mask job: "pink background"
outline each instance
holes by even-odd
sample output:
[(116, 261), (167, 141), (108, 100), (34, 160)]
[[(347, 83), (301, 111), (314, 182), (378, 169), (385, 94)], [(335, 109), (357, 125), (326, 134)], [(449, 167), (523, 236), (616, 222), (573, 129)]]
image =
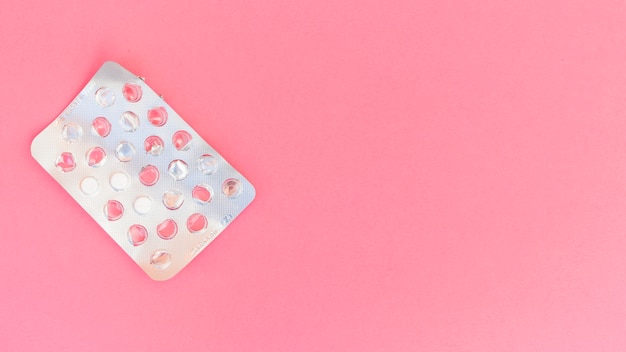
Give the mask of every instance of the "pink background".
[[(0, 350), (146, 351), (624, 351), (626, 338), (626, 7), (622, 1), (308, 1), (173, 1), (163, 5), (156, 1), (85, 2), (5, 1), (0, 17), (1, 190), (2, 242), (0, 261)], [(175, 278), (164, 283), (151, 281), (29, 155), (30, 140), (60, 113), (105, 60), (115, 60), (146, 79), (187, 121), (255, 184), (258, 198), (230, 228)]]

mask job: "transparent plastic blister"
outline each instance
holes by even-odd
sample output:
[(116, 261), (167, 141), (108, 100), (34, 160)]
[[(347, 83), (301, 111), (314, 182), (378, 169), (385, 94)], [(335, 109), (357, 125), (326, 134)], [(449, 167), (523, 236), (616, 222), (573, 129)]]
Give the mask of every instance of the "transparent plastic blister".
[(67, 108), (32, 141), (31, 154), (41, 165), (96, 221), (110, 236), (153, 280), (167, 280), (180, 271), (214, 239), (250, 204), (256, 194), (253, 186), (195, 131), (157, 94), (142, 79), (113, 62), (106, 62)]

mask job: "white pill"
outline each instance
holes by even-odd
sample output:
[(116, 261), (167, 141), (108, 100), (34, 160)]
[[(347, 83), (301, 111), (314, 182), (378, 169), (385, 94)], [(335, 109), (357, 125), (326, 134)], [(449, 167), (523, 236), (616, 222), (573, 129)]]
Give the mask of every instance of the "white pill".
[(93, 195), (97, 193), (99, 189), (99, 184), (96, 178), (92, 177), (86, 177), (81, 181), (80, 186), (81, 191), (86, 195)]
[(128, 187), (130, 180), (129, 176), (126, 173), (118, 171), (119, 172), (114, 172), (110, 177), (110, 184), (113, 189), (119, 191), (124, 190)]
[(152, 201), (150, 197), (146, 196), (140, 196), (135, 199), (133, 206), (136, 212), (140, 214), (147, 214), (151, 209), (152, 205)]

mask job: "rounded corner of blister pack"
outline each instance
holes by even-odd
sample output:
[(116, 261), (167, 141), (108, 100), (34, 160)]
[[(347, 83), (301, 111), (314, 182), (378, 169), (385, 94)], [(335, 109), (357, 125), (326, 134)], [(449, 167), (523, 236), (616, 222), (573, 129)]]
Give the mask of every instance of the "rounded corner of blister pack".
[(30, 147), (33, 158), (58, 182), (109, 235), (152, 279), (159, 281), (168, 280), (178, 273), (227, 227), (254, 199), (256, 191), (247, 179), (236, 170), (139, 77), (133, 74), (114, 61), (106, 61), (77, 96), (58, 117), (33, 139)]

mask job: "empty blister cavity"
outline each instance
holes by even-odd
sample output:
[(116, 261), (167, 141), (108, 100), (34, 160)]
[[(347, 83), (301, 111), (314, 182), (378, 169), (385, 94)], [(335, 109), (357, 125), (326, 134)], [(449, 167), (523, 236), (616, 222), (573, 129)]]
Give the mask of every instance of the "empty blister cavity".
[(128, 187), (130, 183), (130, 178), (126, 173), (119, 171), (112, 173), (109, 179), (109, 182), (112, 188), (117, 191), (122, 191), (128, 188)]
[(95, 177), (93, 177), (89, 176), (82, 179), (80, 183), (80, 188), (82, 193), (86, 195), (94, 195), (98, 192), (99, 188), (99, 183)]
[(138, 246), (144, 243), (145, 243), (148, 238), (148, 232), (147, 230), (144, 226), (137, 224), (130, 226), (127, 235), (128, 233), (128, 238), (130, 242), (133, 246)]
[(147, 165), (142, 168), (139, 173), (139, 179), (141, 183), (147, 186), (152, 186), (158, 182), (160, 175), (157, 167), (153, 165)]
[(117, 159), (122, 162), (128, 162), (132, 160), (135, 155), (136, 151), (135, 148), (132, 143), (131, 143), (127, 141), (122, 141), (116, 146), (115, 150), (115, 154)]
[(188, 175), (189, 173), (189, 169), (187, 164), (185, 161), (178, 159), (171, 161), (168, 167), (168, 173), (172, 176), (174, 180), (179, 181), (185, 179)]
[(188, 230), (193, 233), (201, 233), (205, 231), (208, 225), (208, 221), (206, 217), (203, 215), (199, 213), (193, 213), (187, 220), (187, 224), (186, 222), (187, 228)]
[(217, 160), (213, 155), (207, 154), (202, 154), (198, 159), (198, 170), (202, 173), (208, 175), (214, 174), (217, 169)]
[(150, 260), (150, 264), (152, 265), (157, 269), (163, 270), (170, 266), (171, 264), (171, 254), (166, 251), (162, 249), (158, 250), (156, 250), (151, 256)]
[(109, 107), (110, 106), (114, 104), (115, 100), (115, 95), (113, 91), (109, 88), (107, 87), (102, 87), (95, 91), (95, 99), (98, 105), (99, 105), (103, 108)]
[(162, 199), (163, 204), (166, 208), (171, 210), (175, 210), (180, 208), (184, 202), (184, 198), (183, 193), (177, 190), (169, 190), (164, 193)]
[(192, 142), (192, 138), (191, 134), (186, 131), (182, 130), (179, 130), (174, 133), (172, 137), (172, 142), (175, 148), (180, 151), (185, 151), (191, 148)]
[(177, 223), (172, 219), (167, 219), (161, 223), (157, 225), (157, 235), (163, 239), (168, 240), (174, 238), (177, 233), (178, 229)]
[(106, 137), (110, 134), (112, 126), (110, 122), (104, 117), (96, 117), (92, 122), (92, 132), (97, 135), (101, 137)]
[(86, 153), (86, 160), (88, 165), (92, 167), (99, 167), (105, 163), (107, 155), (106, 154), (105, 150), (100, 147), (91, 147)]
[(140, 122), (139, 118), (134, 112), (130, 111), (126, 111), (121, 114), (119, 122), (123, 130), (127, 132), (134, 132), (140, 126)]
[(62, 136), (64, 140), (70, 143), (76, 142), (82, 135), (82, 130), (81, 126), (75, 123), (71, 122), (69, 122), (63, 126), (62, 132)]
[(126, 83), (122, 89), (122, 93), (125, 99), (131, 103), (135, 103), (139, 101), (142, 97), (142, 90), (141, 86), (134, 83)]
[(104, 210), (104, 214), (108, 221), (114, 221), (118, 220), (123, 216), (124, 212), (124, 208), (122, 204), (118, 201), (116, 200), (109, 200), (105, 205)]
[(157, 107), (159, 108), (150, 109), (147, 114), (148, 120), (151, 124), (157, 127), (158, 127), (164, 126), (168, 119), (168, 115), (167, 110), (163, 107)]
[(232, 199), (237, 198), (241, 194), (242, 190), (241, 182), (237, 179), (231, 178), (226, 180), (225, 180), (222, 186), (222, 193), (228, 198)]
[(148, 196), (138, 196), (133, 203), (133, 207), (135, 211), (139, 214), (143, 215), (149, 213), (152, 207), (152, 199)]
[(209, 203), (212, 199), (212, 195), (213, 193), (211, 187), (205, 184), (201, 184), (195, 186), (192, 191), (192, 197), (197, 203), (201, 204), (205, 204)]
[(163, 141), (160, 137), (156, 136), (150, 136), (145, 139), (144, 144), (144, 148), (147, 154), (154, 156), (157, 156), (161, 154), (163, 150), (164, 146), (164, 142)]
[(62, 152), (57, 158), (55, 162), (55, 167), (62, 172), (66, 173), (71, 171), (75, 169), (76, 165), (76, 162), (72, 153), (68, 152)]

